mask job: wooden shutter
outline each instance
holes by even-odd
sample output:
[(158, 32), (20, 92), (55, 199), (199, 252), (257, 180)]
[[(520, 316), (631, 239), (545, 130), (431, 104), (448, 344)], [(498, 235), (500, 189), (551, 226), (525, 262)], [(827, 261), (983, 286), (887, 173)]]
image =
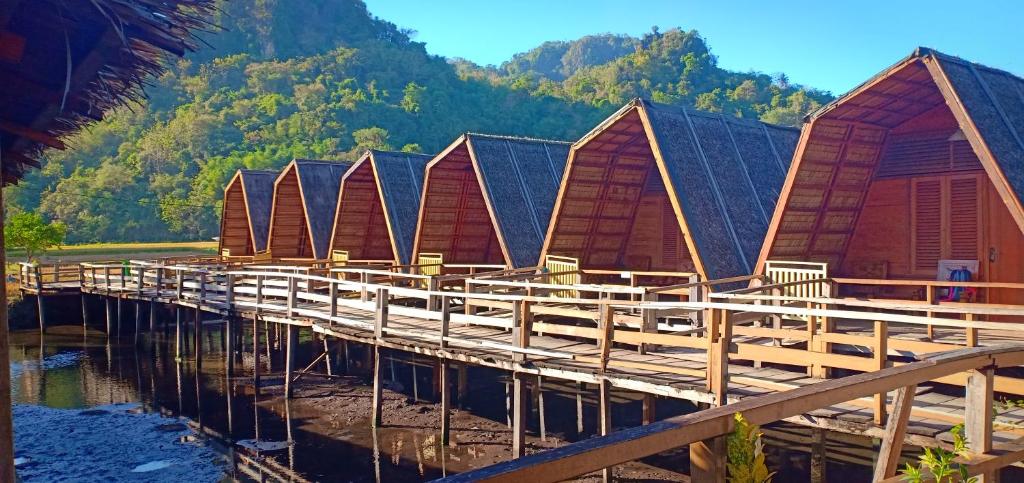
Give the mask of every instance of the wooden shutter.
[(675, 270), (679, 263), (679, 243), (681, 235), (681, 231), (678, 225), (673, 208), (667, 197), (663, 199), (662, 227), (663, 239), (662, 248), (663, 252), (662, 257), (663, 264)]
[(949, 258), (956, 259), (975, 260), (979, 258), (979, 221), (980, 217), (979, 188), (979, 179), (975, 176), (964, 178), (954, 178), (950, 180), (950, 192), (949, 221), (950, 227)]
[(913, 266), (915, 271), (935, 271), (942, 254), (942, 183), (940, 179), (920, 179), (914, 181), (912, 185), (913, 211), (912, 234)]

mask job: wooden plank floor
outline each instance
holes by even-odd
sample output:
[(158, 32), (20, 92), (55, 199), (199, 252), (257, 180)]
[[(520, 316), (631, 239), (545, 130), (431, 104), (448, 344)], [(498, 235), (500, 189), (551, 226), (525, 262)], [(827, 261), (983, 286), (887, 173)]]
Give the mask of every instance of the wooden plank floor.
[[(546, 335), (533, 335), (530, 339), (531, 352), (521, 365), (513, 361), (511, 348), (514, 344), (510, 330), (455, 321), (450, 323), (447, 349), (440, 346), (440, 321), (394, 313), (389, 316), (384, 340), (374, 341), (374, 312), (340, 305), (334, 322), (328, 322), (330, 307), (325, 303), (300, 303), (294, 307), (294, 316), (288, 319), (281, 310), (266, 310), (260, 316), (267, 321), (304, 326), (333, 337), (484, 366), (539, 374), (548, 379), (593, 383), (607, 380), (615, 387), (704, 403), (714, 402), (713, 396), (705, 387), (706, 354), (703, 350), (674, 348), (641, 354), (627, 346), (611, 348), (609, 367), (604, 373), (599, 368), (600, 348), (593, 343)], [(962, 420), (965, 397), (952, 393), (948, 386), (921, 385), (914, 401), (907, 441), (916, 445), (933, 444), (936, 439), (948, 440), (948, 428)], [(784, 367), (756, 367), (731, 363), (729, 367), (728, 397), (730, 402), (821, 382), (802, 371), (789, 370)], [(802, 425), (873, 437), (880, 436), (885, 430), (873, 424), (869, 398), (819, 409), (788, 420)], [(996, 414), (994, 442), (1018, 441), (1024, 436), (1024, 410), (1018, 409)], [(172, 291), (165, 290), (158, 294), (151, 289), (140, 292), (130, 286), (111, 288), (110, 294), (196, 307), (195, 298), (178, 301)], [(236, 315), (248, 318), (254, 315), (252, 296), (236, 296)], [(199, 307), (206, 311), (227, 314), (227, 306), (222, 296), (212, 296)], [(508, 322), (509, 313), (497, 311), (484, 315), (496, 322)], [(893, 330), (894, 335), (901, 337), (919, 337), (908, 328)], [(772, 344), (772, 340), (747, 337), (741, 341)], [(103, 288), (86, 290), (98, 295), (108, 294)], [(840, 326), (842, 331), (856, 332), (859, 328)], [(393, 311), (402, 312), (401, 308), (392, 304)], [(954, 330), (943, 336), (956, 337)]]

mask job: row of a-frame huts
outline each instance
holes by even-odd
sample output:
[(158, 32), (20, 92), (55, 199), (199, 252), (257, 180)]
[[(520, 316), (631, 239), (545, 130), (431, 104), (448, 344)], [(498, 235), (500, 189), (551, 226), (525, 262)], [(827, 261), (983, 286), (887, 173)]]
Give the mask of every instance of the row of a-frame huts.
[(436, 274), (444, 267), (543, 268), (596, 281), (626, 276), (636, 283), (689, 275), (711, 280), (778, 270), (875, 280), (945, 280), (954, 275), (989, 288), (950, 291), (947, 295), (997, 303), (1024, 303), (1012, 283), (1024, 281), (1024, 80), (1009, 73), (922, 48), (814, 113), (797, 129), (637, 99), (627, 104), (574, 143), (478, 134), (464, 134), (435, 156), (370, 150), (355, 163), (295, 159), (280, 172), (240, 170), (225, 189), (219, 254), (227, 259), (383, 264)]

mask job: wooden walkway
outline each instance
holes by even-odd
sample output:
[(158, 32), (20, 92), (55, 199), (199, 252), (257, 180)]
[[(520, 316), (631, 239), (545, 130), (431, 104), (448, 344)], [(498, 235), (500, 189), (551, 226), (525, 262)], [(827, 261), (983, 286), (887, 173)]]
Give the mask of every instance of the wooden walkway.
[[(830, 298), (812, 306), (782, 297), (768, 303), (751, 295), (749, 300), (660, 302), (634, 300), (633, 293), (605, 287), (562, 286), (526, 281), (487, 281), (488, 289), (445, 286), (428, 281), (429, 277), (360, 269), (338, 270), (322, 276), (272, 267), (236, 269), (161, 265), (138, 262), (131, 267), (82, 265), (81, 292), (168, 304), (234, 317), (306, 328), (326, 336), (438, 358), (441, 364), (460, 363), (496, 368), (514, 373), (516, 405), (520, 407), (527, 382), (536, 377), (597, 385), (603, 410), (611, 387), (716, 406), (822, 385), (833, 370), (846, 374), (899, 368), (911, 360), (951, 349), (1000, 345), (1024, 332), (1019, 325), (972, 322), (967, 326), (959, 319), (911, 315), (920, 306), (889, 311), (884, 303), (873, 304), (862, 312)], [(950, 426), (964, 422), (968, 399), (954, 387), (968, 387), (967, 373), (952, 373), (916, 384), (904, 438), (907, 443), (932, 446), (948, 442)], [(801, 425), (881, 438), (896, 394), (887, 392), (861, 395), (781, 418)], [(996, 413), (991, 433), (992, 444), (1015, 444), (1024, 437), (1024, 409), (1012, 409)], [(993, 377), (989, 393), (1024, 394), (1021, 380), (1001, 375)], [(603, 298), (554, 298), (553, 293), (581, 296), (586, 291), (603, 292)], [(519, 434), (517, 454), (523, 455), (521, 419), (512, 434)], [(942, 311), (982, 311), (988, 308), (943, 307)], [(611, 428), (610, 413), (602, 410), (601, 428)], [(931, 327), (931, 338), (921, 339), (924, 326)], [(360, 281), (346, 280), (356, 273)]]

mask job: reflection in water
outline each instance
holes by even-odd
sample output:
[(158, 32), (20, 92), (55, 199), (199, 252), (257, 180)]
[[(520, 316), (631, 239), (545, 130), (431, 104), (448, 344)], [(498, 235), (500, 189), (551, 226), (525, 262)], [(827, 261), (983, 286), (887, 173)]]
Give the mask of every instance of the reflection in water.
[[(403, 384), (391, 383), (392, 388), (408, 387), (407, 400), (389, 399), (395, 412), (381, 429), (373, 429), (369, 423), (368, 392), (356, 375), (335, 376), (326, 383), (303, 379), (304, 396), (291, 401), (281, 398), (284, 360), (277, 328), (263, 324), (233, 326), (234, 334), (224, 334), (223, 325), (210, 324), (191, 334), (180, 333), (183, 353), (178, 363), (173, 316), (170, 323), (149, 333), (137, 347), (130, 336), (109, 342), (103, 334), (55, 326), (43, 338), (36, 332), (12, 333), (12, 374), (14, 402), (21, 404), (74, 409), (134, 401), (149, 411), (183, 417), (193, 427), (212, 438), (232, 463), (227, 470), (228, 476), (242, 480), (345, 481), (417, 481), (436, 478), (506, 459), (511, 435), (504, 426), (502, 379), (492, 372), (472, 379), (472, 385), (490, 385), (491, 390), (471, 390), (466, 402), (479, 416), (465, 416), (454, 425), (463, 435), (454, 448), (441, 443), (434, 416), (421, 414), (431, 406), (414, 404), (431, 373), (388, 358), (390, 373)], [(576, 439), (576, 385), (547, 390), (548, 434), (567, 439)], [(773, 468), (783, 469), (788, 481), (808, 481), (810, 455), (805, 452), (786, 452), (785, 443), (767, 448)], [(857, 481), (871, 476), (869, 467), (829, 461), (830, 480)], [(645, 459), (650, 466), (678, 472), (686, 471), (686, 449)], [(636, 401), (623, 403), (613, 418), (618, 426), (639, 425), (640, 410)], [(322, 340), (301, 339), (297, 361), (311, 361), (323, 351)], [(253, 347), (258, 347), (262, 389), (258, 395), (253, 386)], [(597, 417), (589, 398), (586, 410), (587, 438)], [(342, 357), (334, 353), (335, 366), (347, 369), (349, 347), (345, 343)], [(254, 344), (249, 329), (267, 327), (266, 337)], [(659, 402), (659, 413), (687, 410)], [(202, 361), (195, 361), (195, 346), (201, 347)], [(355, 345), (353, 360), (358, 361), (361, 348)], [(791, 432), (810, 432), (801, 428), (786, 428)]]

